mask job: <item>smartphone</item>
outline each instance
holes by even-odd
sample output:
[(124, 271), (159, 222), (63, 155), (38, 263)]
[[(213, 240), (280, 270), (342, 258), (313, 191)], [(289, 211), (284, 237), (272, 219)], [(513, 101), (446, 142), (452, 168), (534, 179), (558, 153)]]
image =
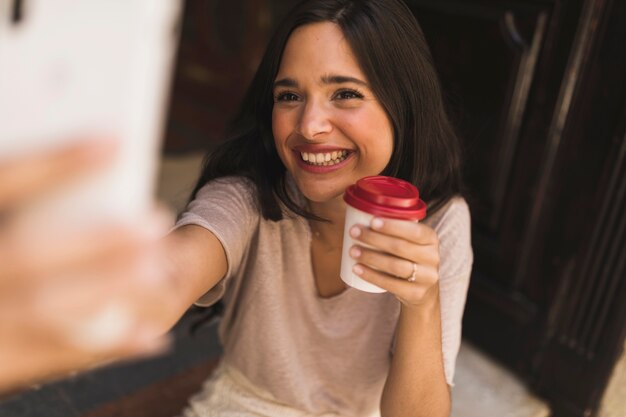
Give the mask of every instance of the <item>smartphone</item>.
[(101, 173), (77, 181), (30, 207), (34, 217), (45, 218), (47, 222), (60, 216), (75, 222), (90, 222), (94, 219), (132, 218), (145, 212), (153, 203), (155, 179), (173, 63), (178, 40), (178, 30), (181, 5), (179, 0), (0, 0), (0, 161), (26, 154), (60, 148), (79, 138), (108, 137), (116, 139), (117, 151), (114, 162)]

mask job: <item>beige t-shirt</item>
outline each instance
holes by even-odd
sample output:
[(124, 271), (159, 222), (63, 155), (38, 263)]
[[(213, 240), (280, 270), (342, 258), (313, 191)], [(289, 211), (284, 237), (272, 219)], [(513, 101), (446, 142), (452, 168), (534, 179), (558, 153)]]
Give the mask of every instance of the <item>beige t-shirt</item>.
[[(314, 414), (331, 411), (350, 416), (366, 415), (377, 409), (390, 363), (395, 329), (400, 310), (400, 303), (391, 293), (373, 294), (349, 288), (338, 295), (324, 299), (318, 295), (312, 271), (310, 249), (311, 232), (307, 220), (291, 214), (278, 222), (263, 219), (256, 207), (253, 184), (248, 180), (238, 177), (227, 177), (210, 182), (201, 189), (179, 221), (177, 227), (190, 224), (202, 226), (215, 234), (225, 248), (228, 264), (226, 276), (196, 303), (207, 307), (223, 297), (225, 309), (219, 328), (219, 335), (224, 348), (224, 360), (238, 370), (254, 384), (270, 392), (277, 400)], [(437, 231), (440, 241), (440, 287), (443, 355), (446, 380), (451, 386), (461, 335), (461, 320), (466, 298), (472, 261), (469, 211), (464, 199), (456, 198), (424, 221)]]

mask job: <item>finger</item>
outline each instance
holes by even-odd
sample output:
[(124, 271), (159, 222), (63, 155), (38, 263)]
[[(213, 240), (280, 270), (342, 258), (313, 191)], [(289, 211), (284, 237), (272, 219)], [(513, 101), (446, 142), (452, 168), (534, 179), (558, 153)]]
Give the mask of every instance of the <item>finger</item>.
[(378, 232), (403, 239), (409, 242), (428, 245), (434, 243), (438, 240), (436, 232), (430, 227), (422, 223), (404, 220), (392, 219), (386, 219), (375, 217), (370, 223), (371, 229)]
[[(0, 375), (0, 392), (8, 390), (27, 386), (36, 382), (44, 382), (63, 377), (73, 372), (90, 369), (119, 360), (143, 358), (160, 354), (168, 350), (171, 345), (171, 339), (167, 337), (149, 337), (143, 339), (139, 336), (134, 339), (130, 339), (125, 346), (119, 346), (108, 352), (91, 352), (64, 345), (58, 345), (39, 338), (29, 339), (25, 337), (11, 339), (11, 343), (3, 343), (0, 347), (0, 365), (4, 371)], [(138, 331), (140, 336), (144, 333)]]
[(148, 346), (153, 339), (157, 339), (161, 334), (157, 329), (158, 325), (134, 311), (132, 307), (121, 303), (109, 303), (98, 310), (87, 314), (77, 319), (67, 320), (63, 326), (55, 329), (56, 333), (67, 345), (87, 352), (102, 353), (110, 352), (125, 353)]
[(138, 335), (138, 330), (151, 328), (153, 336), (157, 335), (156, 329), (162, 329), (164, 315), (171, 314), (168, 310), (168, 300), (161, 294), (160, 298), (146, 296), (146, 291), (153, 292), (153, 288), (146, 289), (128, 282), (124, 277), (118, 277), (102, 274), (99, 278), (91, 281), (83, 280), (37, 288), (38, 292), (22, 299), (14, 298), (0, 306), (0, 314), (11, 322), (9, 327), (0, 322), (0, 334), (25, 335), (39, 335), (48, 346), (55, 343), (60, 346), (71, 347), (93, 352), (107, 352), (125, 346)]
[(33, 235), (32, 231), (19, 232), (0, 242), (0, 290), (3, 286), (21, 283), (24, 284), (58, 274), (63, 275), (91, 265), (100, 265), (134, 256), (139, 250), (147, 248), (165, 233), (171, 222), (167, 215), (160, 211), (155, 211), (144, 220), (133, 226), (119, 225), (89, 230), (81, 234), (62, 236), (52, 232), (43, 231)]
[(100, 140), (82, 141), (61, 150), (42, 152), (36, 155), (24, 156), (17, 160), (0, 160), (0, 207), (5, 209), (19, 204), (62, 183), (81, 177), (84, 173), (101, 167), (112, 160), (116, 146), (113, 140), (98, 139)]
[(371, 268), (364, 264), (358, 263), (353, 268), (354, 273), (365, 280), (395, 295), (400, 298), (414, 302), (419, 302), (424, 296), (432, 284), (423, 285), (421, 282), (409, 282), (405, 279), (401, 279)]
[(166, 285), (166, 274), (159, 270), (153, 273), (140, 270), (141, 266), (137, 265), (125, 270), (88, 271), (91, 275), (78, 275), (72, 279), (65, 278), (61, 280), (54, 277), (37, 285), (33, 288), (27, 288), (22, 291), (13, 291), (8, 298), (0, 296), (0, 334), (11, 335), (27, 332), (49, 335), (50, 340), (60, 337), (70, 340), (79, 347), (92, 346), (101, 350), (122, 342), (135, 333), (133, 329), (138, 324), (146, 325), (151, 324), (163, 328), (163, 323), (171, 318), (173, 305), (167, 297), (171, 292), (171, 288)]
[[(407, 279), (413, 275), (414, 269), (414, 262), (401, 258), (364, 247), (356, 245), (350, 249), (350, 256), (357, 261), (366, 265), (371, 268), (382, 271), (391, 276), (403, 279)], [(433, 267), (415, 263), (415, 268), (416, 278), (420, 278), (433, 280), (437, 280), (437, 274)]]
[(438, 264), (438, 248), (436, 244), (417, 244), (398, 237), (382, 233), (361, 225), (355, 225), (350, 230), (350, 235), (358, 241), (373, 247), (379, 250), (401, 258), (412, 260), (418, 263), (431, 264)]

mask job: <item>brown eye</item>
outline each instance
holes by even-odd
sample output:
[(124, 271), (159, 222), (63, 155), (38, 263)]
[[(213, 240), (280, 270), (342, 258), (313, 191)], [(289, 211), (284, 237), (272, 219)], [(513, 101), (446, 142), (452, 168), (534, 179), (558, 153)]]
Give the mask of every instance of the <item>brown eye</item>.
[(340, 100), (361, 99), (364, 97), (361, 93), (356, 90), (348, 89), (338, 91), (335, 95), (335, 98)]
[(298, 101), (299, 97), (295, 94), (290, 92), (279, 93), (274, 99), (278, 102), (283, 102)]

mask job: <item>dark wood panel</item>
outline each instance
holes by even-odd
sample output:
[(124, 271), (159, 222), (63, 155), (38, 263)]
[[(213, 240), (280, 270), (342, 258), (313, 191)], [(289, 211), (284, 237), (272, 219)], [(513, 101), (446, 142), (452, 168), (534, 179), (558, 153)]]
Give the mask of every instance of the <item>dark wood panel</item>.
[[(533, 3), (516, 10), (514, 3), (476, 2), (457, 8), (457, 2), (417, 1), (415, 9), (430, 42), (456, 122), (465, 141), (474, 225), (475, 265), (464, 325), (465, 335), (532, 382), (534, 387), (551, 400), (559, 416), (576, 416), (594, 410), (618, 351), (623, 345), (623, 328), (614, 319), (623, 316), (616, 300), (623, 300), (623, 238), (618, 214), (626, 212), (621, 200), (612, 200), (600, 211), (599, 202), (621, 193), (621, 187), (606, 188), (608, 166), (616, 179), (626, 177), (614, 160), (617, 153), (616, 122), (626, 117), (620, 113), (626, 92), (622, 87), (626, 58), (617, 38), (626, 38), (623, 28), (616, 31), (619, 19), (626, 19), (625, 6), (605, 1)], [(588, 241), (598, 242), (584, 253)]]
[[(524, 378), (532, 378), (532, 359), (536, 352), (537, 332), (541, 332), (546, 307), (551, 301), (547, 292), (540, 295), (527, 291), (526, 283), (538, 279), (539, 275), (528, 275), (528, 263), (537, 263), (538, 259), (524, 260), (520, 255), (529, 240), (539, 238), (528, 234), (534, 206), (542, 208), (545, 201), (536, 191), (542, 174), (539, 168), (548, 148), (546, 136), (559, 95), (562, 77), (566, 70), (570, 50), (582, 8), (571, 2), (568, 8), (563, 8), (561, 4), (536, 6), (534, 11), (527, 8), (510, 11), (526, 18), (518, 18), (521, 33), (529, 46), (526, 50), (538, 54), (529, 59), (533, 64), (524, 66), (520, 56), (514, 71), (509, 68), (509, 81), (501, 95), (508, 100), (506, 106), (487, 113), (482, 117), (497, 119), (497, 128), (490, 139), (476, 148), (483, 153), (485, 146), (500, 150), (508, 147), (508, 151), (491, 153), (490, 158), (476, 159), (471, 147), (467, 153), (469, 168), (468, 177), (473, 194), (470, 201), (474, 219), (474, 244), (476, 260), (464, 323), (465, 335), (518, 372)], [(492, 77), (480, 77), (473, 81), (489, 90), (494, 82)], [(479, 61), (477, 65), (489, 74), (490, 60), (486, 63)], [(512, 150), (513, 156), (504, 164), (499, 158)], [(478, 175), (472, 176), (473, 165), (482, 167), (483, 171)], [(461, 130), (467, 143), (467, 130)], [(487, 191), (480, 193), (474, 191), (480, 187)], [(503, 19), (508, 10), (501, 11)], [(523, 74), (524, 70), (532, 73)]]
[(626, 138), (618, 151), (619, 158), (606, 192), (607, 197), (597, 213), (598, 220), (588, 245), (586, 254), (582, 254), (578, 263), (582, 267), (570, 276), (571, 283), (565, 296), (568, 300), (561, 313), (562, 319), (558, 329), (559, 341), (589, 359), (593, 359), (597, 355), (598, 339), (599, 335), (604, 332), (607, 322), (608, 310), (619, 301), (616, 291), (626, 275), (626, 203)]
[(184, 152), (209, 148), (215, 142), (223, 139), (228, 125), (239, 105), (245, 91), (259, 62), (274, 23), (272, 9), (268, 0), (190, 0), (185, 3), (181, 39), (172, 90), (169, 121), (166, 132), (165, 151), (169, 153)]
[(224, 138), (260, 60), (274, 27), (297, 0), (186, 0), (181, 40), (172, 89), (169, 118), (165, 138), (165, 152), (171, 154), (210, 149)]
[[(534, 354), (528, 343), (535, 325), (540, 321), (538, 304), (515, 286), (516, 271), (519, 267), (519, 253), (523, 245), (524, 227), (512, 233), (510, 223), (527, 224), (528, 216), (524, 215), (514, 219), (507, 216), (512, 193), (532, 194), (532, 183), (525, 184), (523, 191), (510, 185), (517, 172), (521, 134), (540, 56), (544, 48), (551, 9), (549, 4), (534, 5), (491, 2), (483, 2), (477, 7), (466, 2), (463, 7), (445, 2), (417, 2), (411, 6), (422, 25), (430, 45), (452, 115), (464, 142), (467, 163), (466, 178), (471, 191), (469, 198), (474, 221), (473, 236), (475, 263), (465, 322), (465, 335), (528, 378), (530, 373), (528, 358)], [(527, 212), (533, 201), (529, 198), (521, 203)], [(532, 170), (537, 164), (534, 160), (525, 160)]]
[[(592, 210), (579, 213), (579, 217), (593, 216), (592, 228), (580, 249), (569, 261), (571, 267), (564, 269), (560, 275), (560, 289), (552, 309), (552, 317), (546, 329), (544, 349), (537, 353), (537, 389), (550, 399), (559, 411), (555, 416), (589, 416), (594, 415), (616, 360), (621, 354), (626, 331), (626, 230), (626, 129), (621, 127), (621, 143), (613, 142), (607, 160), (604, 178), (597, 178), (595, 183), (602, 191), (603, 198), (594, 202)], [(622, 117), (626, 121), (626, 107)]]
[(514, 6), (507, 7), (493, 3), (490, 8), (485, 4), (478, 8), (471, 7), (466, 3), (464, 7), (451, 6), (445, 2), (438, 3), (413, 1), (412, 8), (422, 25), (440, 75), (452, 116), (464, 141), (467, 161), (466, 177), (471, 189), (471, 205), (474, 218), (475, 250), (482, 255), (476, 257), (476, 268), (493, 283), (497, 283), (504, 288), (511, 288), (521, 237), (501, 234), (500, 225), (511, 178), (522, 124), (539, 54), (542, 47), (550, 10), (544, 7)]
[(581, 53), (584, 57), (572, 97), (570, 116), (565, 124), (563, 150), (554, 163), (558, 173), (553, 180), (560, 186), (553, 191), (555, 218), (547, 244), (555, 248), (551, 262), (546, 258), (543, 269), (552, 282), (540, 288), (538, 282), (532, 290), (539, 292), (553, 287), (556, 294), (550, 306), (542, 346), (536, 354), (536, 386), (541, 393), (552, 400), (556, 417), (591, 416), (595, 414), (614, 365), (622, 351), (626, 333), (626, 217), (626, 144), (626, 50), (623, 45), (626, 34), (626, 3), (618, 1), (587, 3), (589, 13), (587, 46)]

